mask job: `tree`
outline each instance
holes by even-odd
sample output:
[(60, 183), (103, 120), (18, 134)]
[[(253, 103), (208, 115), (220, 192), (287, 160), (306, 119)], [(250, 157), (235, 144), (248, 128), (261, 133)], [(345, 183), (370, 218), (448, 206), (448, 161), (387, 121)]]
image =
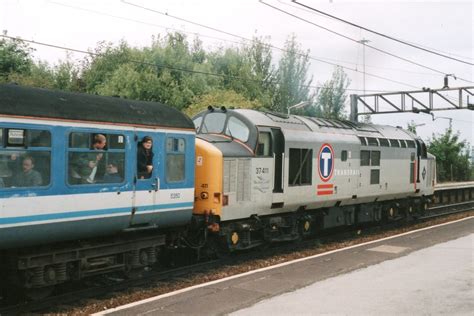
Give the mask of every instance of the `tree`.
[(308, 78), (308, 69), (310, 65), (308, 55), (309, 51), (303, 52), (300, 46), (296, 41), (296, 37), (293, 33), (286, 41), (284, 54), (279, 63), (276, 82), (276, 89), (273, 100), (272, 106), (272, 110), (277, 112), (286, 113), (289, 106), (302, 102), (307, 101), (311, 104), (314, 103), (315, 93), (311, 91), (310, 86), (312, 82), (312, 77)]
[(417, 125), (413, 120), (409, 123), (407, 123), (407, 130), (411, 132), (416, 135), (417, 135), (417, 131), (416, 130)]
[(455, 134), (453, 133), (452, 129), (447, 129), (445, 133), (437, 136), (433, 135), (433, 138), (428, 143), (428, 151), (432, 154), (436, 156), (437, 174), (437, 178), (439, 182), (448, 181), (460, 181), (469, 180), (470, 174), (470, 169), (469, 156), (467, 152), (469, 147), (466, 141), (459, 141), (459, 133)]
[(323, 84), (317, 97), (316, 104), (316, 116), (331, 119), (345, 119), (346, 115), (344, 109), (347, 98), (346, 89), (350, 83), (350, 80), (349, 80), (341, 67), (336, 67), (330, 80)]
[[(10, 75), (14, 73), (21, 74), (29, 73), (30, 69), (33, 64), (31, 54), (34, 50), (26, 44), (20, 40), (2, 38), (0, 41), (0, 81), (8, 81)], [(7, 33), (5, 30), (3, 33), (5, 36)]]

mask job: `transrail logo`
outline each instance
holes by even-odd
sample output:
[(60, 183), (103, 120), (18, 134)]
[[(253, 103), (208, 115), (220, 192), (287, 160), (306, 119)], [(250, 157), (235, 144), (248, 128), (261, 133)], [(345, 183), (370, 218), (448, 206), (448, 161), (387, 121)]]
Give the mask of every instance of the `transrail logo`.
[(332, 176), (334, 168), (334, 153), (333, 149), (331, 145), (327, 143), (326, 143), (321, 146), (318, 157), (318, 172), (320, 177), (323, 182), (326, 182), (330, 180)]

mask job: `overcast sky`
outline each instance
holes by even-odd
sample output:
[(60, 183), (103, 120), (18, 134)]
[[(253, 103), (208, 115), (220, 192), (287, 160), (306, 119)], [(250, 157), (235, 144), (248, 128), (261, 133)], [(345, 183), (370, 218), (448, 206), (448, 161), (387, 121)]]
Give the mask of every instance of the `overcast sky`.
[[(191, 38), (197, 32), (207, 48), (235, 45), (232, 41), (242, 42), (240, 39), (136, 7), (117, 0), (0, 0), (0, 30), (8, 30), (8, 35), (83, 50), (94, 48), (99, 41), (117, 42), (122, 39), (134, 46), (144, 47), (150, 44), (152, 36), (177, 29), (187, 32)], [(474, 62), (474, 1), (402, 1), (300, 0), (300, 2), (363, 26), (471, 63)], [(353, 69), (363, 70), (363, 49), (361, 45), (261, 4), (258, 0), (159, 0), (126, 0), (132, 3), (248, 38), (256, 35), (269, 37), (273, 46), (283, 47), (288, 34), (295, 33), (304, 50), (309, 50), (312, 57)], [(269, 4), (356, 40), (367, 39), (370, 45), (445, 73), (453, 74), (468, 81), (450, 79), (450, 87), (474, 86), (474, 67), (405, 46), (323, 16), (309, 12), (288, 0), (264, 0)], [(384, 78), (365, 75), (365, 92), (417, 90), (423, 87), (438, 88), (443, 87), (443, 75), (383, 54), (366, 47), (365, 52), (365, 72)], [(372, 117), (372, 122), (406, 127), (411, 120), (424, 125), (417, 128), (419, 135), (426, 140), (434, 133), (443, 132), (449, 125), (448, 117), (452, 119), (453, 129), (461, 131), (462, 138), (474, 145), (474, 111), (457, 110), (433, 113), (439, 118), (433, 121), (430, 115), (416, 114), (376, 115)], [(310, 71), (314, 78), (313, 85), (322, 84), (331, 77), (334, 66), (312, 59)], [(36, 50), (34, 57), (54, 63), (66, 56), (64, 51), (32, 45)], [(349, 93), (364, 94), (363, 73), (345, 69), (351, 81)], [(83, 55), (74, 52), (72, 58), (81, 59)], [(280, 58), (280, 52), (274, 51), (275, 58)], [(474, 96), (469, 102), (474, 103)]]

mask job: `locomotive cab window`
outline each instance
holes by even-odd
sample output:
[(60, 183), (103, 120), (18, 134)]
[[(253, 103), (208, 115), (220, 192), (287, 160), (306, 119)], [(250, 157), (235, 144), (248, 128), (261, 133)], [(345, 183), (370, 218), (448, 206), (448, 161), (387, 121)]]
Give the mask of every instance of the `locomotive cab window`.
[(185, 156), (186, 144), (184, 138), (180, 138), (168, 137), (166, 143), (166, 178), (167, 182), (180, 182), (185, 180)]
[(117, 134), (91, 133), (89, 132), (71, 132), (69, 136), (68, 161), (68, 168), (67, 172), (69, 185), (82, 185), (101, 184), (122, 183), (124, 179), (125, 149), (125, 139), (123, 135)]
[(212, 133), (221, 134), (223, 131), (225, 124), (227, 115), (224, 113), (210, 112), (212, 113), (207, 113), (204, 117), (200, 130), (200, 133)]
[(246, 124), (239, 119), (235, 117), (230, 117), (228, 121), (225, 133), (227, 135), (237, 139), (243, 142), (247, 142), (249, 137), (250, 131)]
[(47, 130), (29, 129), (9, 128), (4, 129), (0, 129), (1, 136), (0, 147), (0, 189), (31, 187), (44, 187), (50, 185), (51, 173), (51, 133)]
[(272, 155), (271, 140), (271, 134), (268, 132), (260, 132), (258, 138), (257, 152), (257, 156), (260, 156), (267, 157)]

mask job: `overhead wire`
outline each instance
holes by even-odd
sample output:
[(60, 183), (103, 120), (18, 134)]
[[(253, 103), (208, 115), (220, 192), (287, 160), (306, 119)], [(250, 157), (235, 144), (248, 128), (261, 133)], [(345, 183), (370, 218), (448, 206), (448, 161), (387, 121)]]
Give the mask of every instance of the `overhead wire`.
[[(442, 53), (447, 55), (456, 56), (460, 58), (466, 59), (469, 60), (474, 60), (474, 57), (469, 57), (457, 54), (452, 52), (448, 52), (441, 50), (437, 48), (429, 47), (429, 46), (405, 40), (408, 43), (412, 44), (417, 45), (424, 48)], [(325, 18), (330, 19), (330, 18), (322, 14), (303, 8), (281, 0), (276, 0), (280, 3), (286, 6), (288, 6), (296, 9), (302, 11), (311, 13)]]
[[(96, 14), (114, 18), (122, 20), (136, 23), (140, 24), (174, 31), (184, 33), (191, 34), (196, 36), (218, 40), (235, 44), (247, 46), (251, 46), (251, 43), (245, 43), (248, 41), (241, 42), (214, 36), (204, 34), (197, 32), (188, 31), (171, 27), (169, 27), (153, 23), (121, 16), (115, 15), (100, 11), (85, 8), (62, 3), (54, 1), (49, 1), (50, 3), (61, 6), (73, 9)], [(397, 70), (395, 71), (410, 73), (425, 75), (435, 76), (439, 76), (439, 74), (427, 73), (422, 73), (399, 69), (395, 69), (391, 68), (375, 66), (371, 65), (366, 65), (366, 67), (380, 69)], [(318, 56), (313, 58), (318, 58), (323, 60), (334, 61), (340, 63), (348, 64), (357, 66), (359, 64), (357, 62), (353, 62), (341, 60), (325, 57)], [(307, 11), (307, 10), (297, 7), (298, 9)], [(277, 49), (274, 47), (268, 46), (273, 49)], [(310, 59), (314, 56), (309, 56)], [(263, 44), (267, 46), (269, 44)], [(282, 3), (284, 2), (278, 1)]]
[(474, 63), (469, 62), (443, 54), (434, 51), (408, 42), (380, 32), (374, 30), (349, 21), (338, 17), (318, 9), (312, 7), (294, 0), (291, 1), (303, 7), (315, 12), (352, 26), (360, 29), (377, 35), (391, 40), (410, 47), (421, 50), (425, 52), (433, 54), (444, 58), (453, 60), (462, 63), (474, 66)]
[[(262, 0), (259, 0), (259, 2), (273, 9), (278, 11), (314, 26), (325, 30), (336, 35), (359, 44), (363, 44), (356, 39), (350, 37), (325, 27), (303, 18), (297, 15), (284, 10), (267, 3)], [(440, 74), (445, 75), (450, 72), (445, 72), (419, 63), (403, 57), (397, 55), (393, 53), (389, 52), (368, 44), (364, 44), (365, 46), (374, 50), (390, 56), (415, 65), (419, 67), (427, 69)], [(469, 83), (473, 83), (474, 82), (457, 76), (458, 79)]]

